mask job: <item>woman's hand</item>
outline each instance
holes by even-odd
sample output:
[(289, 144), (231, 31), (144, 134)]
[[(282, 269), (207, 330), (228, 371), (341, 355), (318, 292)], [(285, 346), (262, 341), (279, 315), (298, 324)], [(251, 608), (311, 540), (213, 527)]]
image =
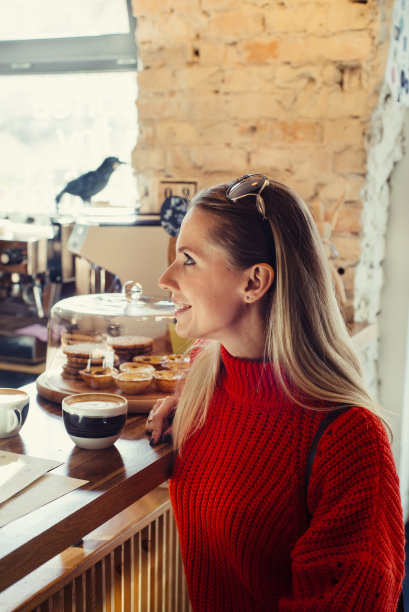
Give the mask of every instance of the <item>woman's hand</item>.
[(146, 432), (151, 435), (151, 439), (150, 443), (152, 446), (161, 442), (161, 441), (170, 442), (171, 440), (172, 425), (174, 413), (177, 405), (177, 399), (171, 395), (157, 401), (150, 412), (146, 424)]

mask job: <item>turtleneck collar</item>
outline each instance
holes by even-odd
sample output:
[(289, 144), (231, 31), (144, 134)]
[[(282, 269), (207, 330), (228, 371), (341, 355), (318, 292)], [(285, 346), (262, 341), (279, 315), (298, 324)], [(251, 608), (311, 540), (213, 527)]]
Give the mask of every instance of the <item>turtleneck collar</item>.
[(239, 400), (253, 401), (257, 402), (269, 400), (270, 401), (278, 396), (278, 386), (275, 377), (273, 368), (271, 364), (258, 361), (242, 359), (234, 357), (221, 345), (221, 356), (224, 367), (224, 386), (229, 395)]

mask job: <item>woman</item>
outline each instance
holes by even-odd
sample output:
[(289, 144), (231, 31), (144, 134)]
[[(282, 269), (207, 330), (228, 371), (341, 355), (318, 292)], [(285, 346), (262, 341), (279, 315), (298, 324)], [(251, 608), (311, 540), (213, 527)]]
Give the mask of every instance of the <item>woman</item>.
[[(181, 337), (201, 339), (193, 347), (191, 369), (178, 396), (157, 402), (148, 418), (147, 427), (153, 445), (172, 434), (177, 456), (169, 487), (177, 523), (191, 602), (194, 611), (208, 612), (245, 611), (395, 611), (404, 574), (404, 537), (398, 480), (388, 439), (377, 408), (363, 386), (358, 360), (340, 314), (318, 232), (306, 206), (288, 187), (259, 175), (248, 175), (229, 185), (220, 185), (203, 191), (193, 198), (179, 232), (176, 259), (160, 279), (160, 286), (170, 291), (175, 304), (176, 330)], [(322, 435), (306, 491), (305, 479), (307, 459), (316, 431), (328, 412), (346, 408)]]

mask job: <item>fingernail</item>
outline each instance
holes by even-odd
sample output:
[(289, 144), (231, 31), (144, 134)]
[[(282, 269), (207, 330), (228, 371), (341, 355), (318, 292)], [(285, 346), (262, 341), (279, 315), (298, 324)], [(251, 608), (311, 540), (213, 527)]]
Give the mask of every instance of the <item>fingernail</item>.
[(162, 437), (164, 438), (162, 438), (165, 443), (169, 443), (172, 442), (172, 436), (169, 434), (167, 434)]

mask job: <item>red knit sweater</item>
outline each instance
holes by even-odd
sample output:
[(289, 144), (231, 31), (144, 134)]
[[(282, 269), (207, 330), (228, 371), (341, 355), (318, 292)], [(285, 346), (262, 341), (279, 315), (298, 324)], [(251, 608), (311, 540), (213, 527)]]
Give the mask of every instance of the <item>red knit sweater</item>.
[(321, 438), (308, 489), (308, 506), (313, 518), (308, 525), (304, 486), (307, 455), (323, 413), (296, 407), (277, 389), (272, 369), (265, 370), (260, 363), (233, 358), (222, 348), (223, 374), (213, 399), (204, 428), (187, 440), (182, 456), (177, 458), (170, 484), (170, 493), (179, 531), (182, 553), (192, 606), (195, 612), (322, 611), (348, 611), (393, 612), (396, 608), (404, 572), (404, 534), (397, 473), (385, 431), (378, 419), (365, 409), (353, 408), (338, 417)]

